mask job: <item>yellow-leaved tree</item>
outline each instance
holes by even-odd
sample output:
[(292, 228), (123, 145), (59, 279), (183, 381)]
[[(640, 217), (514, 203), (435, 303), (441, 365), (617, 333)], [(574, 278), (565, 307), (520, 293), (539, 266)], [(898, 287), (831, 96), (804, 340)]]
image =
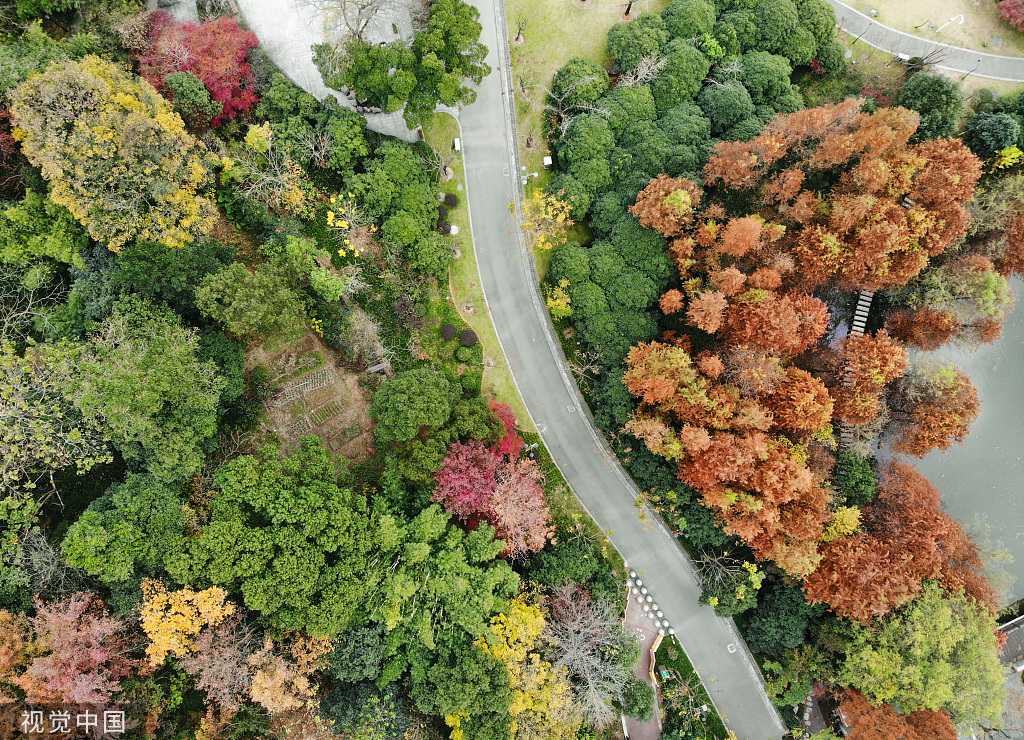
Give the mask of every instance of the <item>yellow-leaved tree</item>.
[(250, 697), (272, 714), (299, 708), (306, 701), (312, 698), (316, 688), (310, 677), (320, 667), (321, 659), (334, 649), (329, 638), (310, 634), (302, 631), (287, 631), (282, 644), (275, 644), (269, 636), (265, 638), (262, 649), (250, 656), (249, 663), (252, 668), (252, 679), (249, 689)]
[(178, 248), (210, 230), (214, 222), (215, 205), (201, 193), (210, 185), (217, 158), (187, 132), (181, 118), (151, 85), (110, 62), (91, 55), (79, 61), (54, 63), (41, 74), (34, 75), (11, 93), (11, 114), (15, 124), (14, 133), (30, 162), (39, 167), (52, 188), (50, 196), (55, 203), (67, 207), (95, 239), (115, 252), (132, 239), (145, 239)]
[(147, 657), (151, 666), (159, 666), (167, 656), (181, 657), (194, 650), (194, 639), (204, 627), (216, 625), (235, 611), (235, 605), (226, 601), (226, 591), (219, 587), (213, 587), (197, 592), (187, 587), (176, 591), (168, 591), (162, 582), (148, 578), (142, 582), (143, 603), (141, 611), (141, 625), (150, 642), (146, 649)]
[(567, 238), (567, 229), (575, 223), (570, 219), (572, 205), (558, 197), (563, 193), (551, 194), (538, 187), (522, 203), (522, 227), (535, 250), (546, 250), (558, 247), (564, 244)]
[(478, 638), (476, 644), (505, 665), (509, 672), (512, 701), (509, 712), (512, 717), (510, 726), (514, 740), (542, 740), (559, 737), (575, 737), (582, 720), (580, 712), (574, 701), (565, 667), (554, 667), (541, 656), (545, 619), (538, 606), (528, 603), (522, 596), (511, 600), (509, 609), (491, 619), (490, 634)]

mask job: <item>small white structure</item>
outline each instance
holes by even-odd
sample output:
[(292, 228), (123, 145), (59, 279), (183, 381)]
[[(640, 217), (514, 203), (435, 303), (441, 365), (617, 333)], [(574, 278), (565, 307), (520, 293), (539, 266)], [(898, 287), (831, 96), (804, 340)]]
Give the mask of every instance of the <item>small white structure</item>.
[(551, 167), (553, 163), (552, 156), (543, 156), (543, 165), (546, 169)]
[(453, 148), (456, 153), (462, 152), (461, 139), (459, 138), (454, 138), (453, 144)]
[(459, 227), (455, 224), (454, 223), (450, 225), (450, 234), (453, 235), (457, 235), (459, 232)]

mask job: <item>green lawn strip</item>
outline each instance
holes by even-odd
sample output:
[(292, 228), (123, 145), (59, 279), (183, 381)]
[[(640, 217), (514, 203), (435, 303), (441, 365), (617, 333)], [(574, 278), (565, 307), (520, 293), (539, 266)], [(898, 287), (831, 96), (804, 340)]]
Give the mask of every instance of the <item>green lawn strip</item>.
[[(583, 7), (570, 0), (551, 2), (547, 0), (510, 0), (506, 4), (511, 55), (513, 60), (513, 84), (516, 90), (516, 108), (521, 162), (529, 172), (543, 172), (543, 157), (549, 154), (543, 124), (543, 107), (554, 73), (570, 59), (577, 56), (607, 65), (611, 62), (606, 52), (607, 31), (620, 20), (624, 7), (620, 0), (591, 0)], [(512, 43), (520, 19), (525, 20), (525, 43)], [(669, 0), (654, 0), (645, 7), (648, 12), (660, 13)], [(526, 149), (525, 142), (531, 134), (536, 144), (531, 151)], [(543, 185), (546, 179), (542, 174), (536, 184)], [(522, 88), (524, 83), (530, 94), (524, 94)]]
[[(528, 179), (527, 196), (533, 189), (546, 187), (551, 178), (552, 172), (543, 168), (543, 158), (550, 154), (544, 123), (544, 104), (555, 72), (573, 57), (581, 57), (609, 66), (610, 58), (606, 51), (607, 31), (622, 18), (623, 3), (610, 0), (591, 0), (584, 8), (569, 0), (556, 3), (543, 0), (509, 0), (506, 6), (515, 93), (517, 129), (520, 161), (528, 173), (538, 173), (538, 177)], [(590, 242), (591, 230), (582, 222), (570, 230), (569, 239), (583, 243)], [(542, 280), (546, 272), (551, 252), (535, 252), (534, 257), (538, 275)], [(521, 18), (526, 20), (525, 42), (518, 45), (511, 43)], [(668, 0), (655, 0), (647, 5), (648, 12), (659, 12), (668, 4)], [(533, 146), (527, 149), (526, 142), (531, 137)], [(523, 92), (523, 85), (528, 89), (528, 95)]]
[[(716, 711), (699, 675), (694, 669), (681, 645), (675, 636), (667, 636), (662, 642), (656, 653), (655, 672), (659, 685), (666, 686), (668, 682), (675, 681), (675, 678), (666, 679), (661, 676), (660, 669), (667, 669), (678, 672), (685, 682), (695, 678), (699, 683), (699, 690), (700, 703), (707, 705), (711, 709), (706, 718), (706, 725), (716, 740), (726, 740), (729, 736), (724, 724)], [(669, 731), (681, 728), (677, 717), (667, 716), (665, 722), (666, 737)]]
[[(534, 430), (533, 424), (516, 386), (490, 317), (482, 290), (472, 237), (469, 214), (466, 204), (465, 174), (461, 157), (450, 164), (456, 175), (450, 180), (439, 183), (443, 192), (457, 194), (460, 204), (449, 211), (448, 220), (460, 228), (456, 239), (463, 256), (453, 262), (450, 273), (450, 289), (453, 302), (461, 317), (477, 334), (494, 366), (484, 369), (483, 394), (509, 405), (515, 413), (522, 429)], [(457, 122), (449, 113), (434, 113), (423, 127), (426, 142), (446, 159), (453, 153), (453, 140), (461, 135)], [(474, 311), (467, 311), (465, 306), (471, 306)]]

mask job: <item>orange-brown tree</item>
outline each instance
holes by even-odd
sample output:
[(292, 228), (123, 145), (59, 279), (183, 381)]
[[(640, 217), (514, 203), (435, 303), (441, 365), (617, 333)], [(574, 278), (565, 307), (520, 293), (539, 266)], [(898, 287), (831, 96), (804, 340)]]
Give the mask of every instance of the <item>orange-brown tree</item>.
[[(718, 143), (705, 169), (705, 186), (746, 192), (767, 209), (759, 214), (768, 219), (755, 238), (752, 226), (746, 223), (740, 239), (731, 236), (735, 219), (723, 230), (718, 252), (738, 257), (766, 250), (789, 254), (799, 267), (789, 278), (792, 283), (810, 287), (833, 281), (850, 288), (878, 290), (903, 284), (923, 270), (929, 258), (943, 252), (967, 232), (969, 216), (963, 204), (971, 198), (981, 175), (981, 162), (956, 140), (930, 140), (912, 147), (908, 143), (917, 127), (918, 114), (899, 107), (862, 114), (859, 101), (852, 100), (774, 117), (760, 135), (747, 142)], [(775, 232), (775, 226), (785, 226), (784, 234)]]
[(920, 592), (923, 580), (936, 578), (950, 591), (961, 590), (993, 610), (997, 601), (991, 588), (979, 572), (983, 564), (977, 548), (957, 522), (942, 510), (938, 490), (911, 465), (897, 461), (886, 468), (876, 500), (864, 510), (863, 521), (867, 530), (823, 545), (820, 565), (804, 580), (804, 588), (810, 601), (827, 603), (836, 614), (855, 621), (867, 623), (911, 601)]
[(886, 385), (904, 374), (909, 366), (906, 349), (891, 338), (883, 329), (874, 335), (848, 336), (843, 345), (843, 360), (846, 366), (846, 374), (842, 383), (834, 391), (836, 397), (835, 414), (838, 419), (854, 424), (867, 424), (877, 417), (881, 407), (880, 395)]
[(850, 740), (956, 740), (958, 735), (949, 713), (944, 710), (919, 710), (905, 716), (899, 714), (890, 704), (872, 705), (864, 695), (854, 690), (850, 690), (844, 693), (840, 708), (846, 722), (852, 728), (847, 736)]
[(969, 427), (980, 413), (980, 403), (977, 391), (966, 374), (952, 364), (934, 368), (924, 367), (901, 379), (889, 400), (891, 419), (886, 432), (893, 438), (892, 447), (895, 451), (922, 457), (933, 449), (946, 450), (955, 442), (962, 442), (969, 431)]

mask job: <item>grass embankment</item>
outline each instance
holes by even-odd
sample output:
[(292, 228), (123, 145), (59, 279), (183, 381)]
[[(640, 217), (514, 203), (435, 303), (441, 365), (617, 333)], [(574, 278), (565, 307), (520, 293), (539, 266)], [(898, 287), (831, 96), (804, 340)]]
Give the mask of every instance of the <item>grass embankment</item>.
[[(537, 172), (539, 176), (528, 180), (527, 194), (537, 188), (545, 187), (551, 178), (551, 171), (543, 168), (543, 157), (550, 154), (545, 128), (544, 107), (548, 89), (557, 70), (573, 57), (580, 57), (609, 66), (611, 61), (606, 51), (607, 32), (616, 23), (621, 22), (624, 5), (620, 0), (590, 0), (585, 4), (572, 0), (553, 2), (546, 0), (508, 0), (506, 5), (515, 94), (517, 128), (520, 160), (529, 173)], [(570, 229), (569, 239), (583, 243), (590, 241), (591, 231), (581, 222)], [(550, 260), (550, 252), (539, 252), (534, 254), (539, 276), (543, 278)], [(645, 12), (659, 12), (668, 4), (668, 0), (649, 0), (645, 7)], [(516, 36), (521, 20), (526, 22), (522, 42), (517, 42)]]
[[(448, 220), (458, 226), (459, 234), (455, 238), (462, 255), (453, 262), (450, 273), (450, 295), (459, 314), (476, 332), (493, 366), (484, 368), (483, 391), (484, 395), (509, 405), (516, 414), (522, 429), (534, 430), (530, 417), (516, 387), (488, 311), (481, 285), (471, 232), (463, 163), (460, 156), (450, 164), (455, 177), (439, 184), (443, 192), (457, 194), (460, 204), (448, 212)], [(461, 136), (457, 122), (449, 113), (434, 113), (423, 126), (425, 141), (446, 160), (453, 154), (453, 140)]]

